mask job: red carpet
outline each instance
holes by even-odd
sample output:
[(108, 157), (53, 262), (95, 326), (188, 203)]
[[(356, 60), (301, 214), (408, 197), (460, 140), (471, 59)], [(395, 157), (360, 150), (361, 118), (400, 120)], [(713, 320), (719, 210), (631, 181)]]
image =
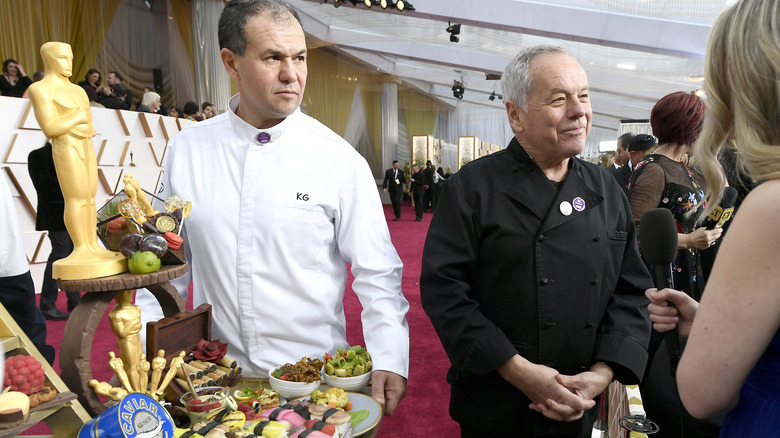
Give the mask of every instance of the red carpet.
[[(382, 421), (378, 436), (382, 438), (409, 438), (459, 436), (459, 427), (448, 415), (449, 388), (446, 382), (446, 373), (449, 362), (428, 318), (421, 307), (419, 284), (422, 250), (431, 216), (425, 212), (423, 223), (414, 222), (415, 215), (414, 210), (407, 206), (403, 207), (402, 220), (398, 222), (392, 221), (393, 215), (391, 206), (384, 205), (393, 242), (404, 264), (402, 290), (411, 307), (407, 317), (410, 329), (410, 372), (408, 393), (392, 417), (385, 417)], [(92, 348), (94, 377), (102, 381), (107, 381), (113, 376), (107, 365), (107, 353), (112, 350), (117, 352), (116, 339), (112, 334), (108, 336), (96, 336)], [(349, 343), (364, 345), (360, 320), (360, 303), (351, 289), (351, 276), (344, 302), (347, 319), (347, 330)], [(48, 321), (48, 343), (54, 346), (58, 354), (53, 368), (59, 373), (59, 348), (62, 341), (65, 321)], [(112, 333), (106, 312), (99, 326), (98, 333)], [(44, 424), (30, 429), (25, 433), (34, 435), (50, 433)], [(65, 294), (59, 294), (58, 307), (64, 310), (66, 306)]]

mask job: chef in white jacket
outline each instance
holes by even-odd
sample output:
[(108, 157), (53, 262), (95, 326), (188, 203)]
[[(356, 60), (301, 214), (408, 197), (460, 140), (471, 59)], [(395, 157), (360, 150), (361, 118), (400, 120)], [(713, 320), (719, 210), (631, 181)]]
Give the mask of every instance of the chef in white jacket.
[[(220, 53), (227, 72), (238, 84), (239, 93), (229, 101), (229, 111), (185, 129), (175, 137), (168, 149), (161, 198), (174, 194), (192, 203), (191, 213), (183, 227), (184, 249), (191, 273), (173, 282), (184, 297), (191, 279), (194, 307), (206, 302), (213, 306), (212, 337), (229, 343), (229, 355), (239, 361), (247, 375), (263, 376), (276, 365), (296, 361), (304, 356), (317, 357), (347, 345), (343, 301), (347, 275), (345, 263), (350, 263), (354, 279), (353, 287), (363, 307), (362, 322), (366, 347), (373, 359), (372, 396), (383, 404), (385, 414), (390, 416), (406, 392), (409, 361), (408, 304), (401, 292), (402, 264), (392, 244), (374, 179), (364, 158), (334, 132), (299, 110), (307, 75), (305, 37), (295, 9), (282, 0), (245, 0), (226, 4), (219, 22)], [(139, 292), (135, 303), (141, 305), (144, 322), (161, 319), (162, 311), (147, 291)]]

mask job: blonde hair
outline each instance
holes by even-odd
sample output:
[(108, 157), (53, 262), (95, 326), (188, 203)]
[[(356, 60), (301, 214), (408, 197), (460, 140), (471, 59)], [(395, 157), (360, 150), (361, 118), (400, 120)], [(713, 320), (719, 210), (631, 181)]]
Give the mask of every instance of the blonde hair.
[(706, 114), (702, 132), (695, 147), (698, 165), (707, 184), (706, 195), (710, 203), (702, 217), (709, 213), (720, 199), (723, 186), (723, 174), (717, 159), (718, 153), (722, 147), (732, 147), (736, 152), (738, 162), (754, 181), (780, 178), (780, 97), (780, 3), (776, 0), (742, 0), (722, 13), (715, 22), (711, 33), (705, 66)]

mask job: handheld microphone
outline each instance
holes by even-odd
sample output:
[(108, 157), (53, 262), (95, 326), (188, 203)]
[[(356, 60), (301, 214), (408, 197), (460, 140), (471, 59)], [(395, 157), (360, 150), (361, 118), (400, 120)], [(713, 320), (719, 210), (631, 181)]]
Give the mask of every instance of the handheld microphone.
[[(648, 263), (654, 265), (654, 282), (657, 289), (674, 288), (672, 272), (672, 264), (677, 256), (678, 234), (675, 220), (670, 210), (662, 208), (655, 208), (646, 211), (641, 218), (639, 230), (639, 239), (644, 259)], [(672, 376), (676, 376), (676, 370), (681, 356), (681, 352), (677, 330), (675, 329), (664, 333), (664, 339), (670, 359)]]
[(724, 187), (723, 194), (720, 203), (702, 222), (701, 226), (711, 230), (717, 226), (721, 226), (732, 217), (734, 211), (734, 207), (737, 197), (737, 192), (735, 188), (731, 187)]

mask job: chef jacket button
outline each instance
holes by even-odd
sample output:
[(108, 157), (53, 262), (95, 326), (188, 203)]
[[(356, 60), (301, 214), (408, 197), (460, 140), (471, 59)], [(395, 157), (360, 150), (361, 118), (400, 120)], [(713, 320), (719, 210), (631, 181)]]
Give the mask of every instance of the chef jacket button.
[(511, 168), (512, 173), (513, 172), (516, 172), (518, 170), (518, 166), (517, 165), (513, 165)]
[(538, 241), (541, 242), (543, 242), (545, 240), (545, 236), (543, 235), (539, 235), (538, 237)]
[(597, 235), (593, 237), (593, 241), (596, 242), (598, 242), (600, 239), (600, 235)]
[(546, 330), (549, 329), (553, 328), (557, 325), (556, 324), (555, 322), (548, 322), (544, 324), (543, 323), (542, 329)]
[(598, 280), (593, 280), (589, 283), (594, 286), (598, 284)]
[(543, 365), (550, 368), (555, 368), (554, 363), (544, 363)]
[(547, 278), (542, 278), (539, 283), (542, 285), (546, 285), (552, 280), (550, 280)]
[(587, 368), (588, 367), (584, 364), (581, 363), (578, 365), (580, 370), (586, 370)]
[(595, 324), (591, 322), (587, 322), (585, 325), (585, 328), (592, 328), (594, 325)]

